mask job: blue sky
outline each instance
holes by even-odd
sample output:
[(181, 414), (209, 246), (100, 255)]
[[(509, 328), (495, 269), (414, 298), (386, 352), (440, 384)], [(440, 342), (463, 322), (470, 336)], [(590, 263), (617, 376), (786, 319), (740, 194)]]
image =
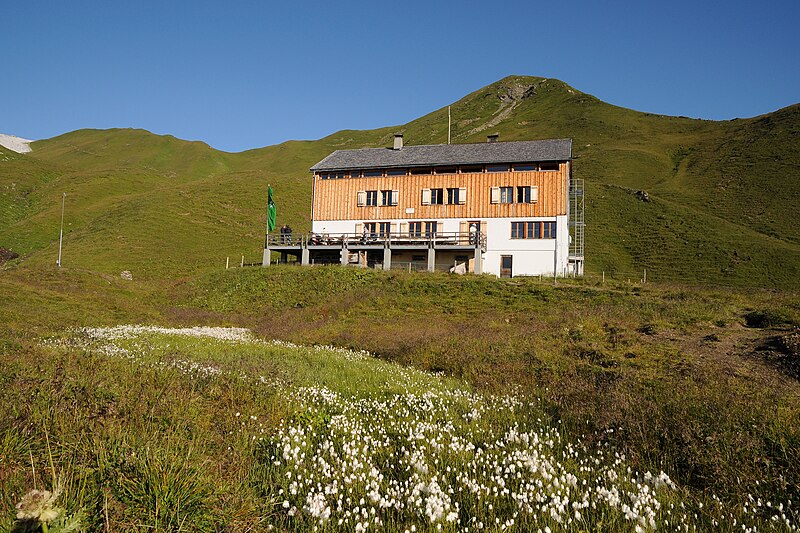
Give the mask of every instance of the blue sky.
[(38, 140), (81, 128), (135, 127), (192, 140), (202, 140), (219, 149), (235, 152), (295, 139), (316, 139), (342, 129), (365, 129), (402, 124), (454, 102), (469, 93), (511, 74), (556, 77), (609, 103), (648, 112), (719, 120), (758, 115), (800, 102), (800, 1), (650, 2), (421, 1), (293, 2), (76, 1), (13, 2), (0, 10), (1, 84), (0, 132)]

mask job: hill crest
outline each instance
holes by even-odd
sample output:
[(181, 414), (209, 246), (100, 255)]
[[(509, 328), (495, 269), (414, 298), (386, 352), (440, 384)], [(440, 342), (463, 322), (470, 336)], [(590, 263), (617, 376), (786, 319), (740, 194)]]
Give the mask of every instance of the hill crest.
[[(799, 287), (800, 274), (800, 230), (791, 217), (800, 196), (800, 150), (796, 141), (800, 127), (800, 104), (750, 119), (714, 121), (651, 114), (613, 106), (553, 78), (511, 76), (473, 92), (450, 105), (453, 143), (483, 142), (487, 133), (499, 133), (501, 141), (573, 138), (574, 176), (585, 181), (587, 197), (587, 271), (627, 277), (648, 269), (648, 278), (725, 285)], [(227, 256), (251, 255), (256, 261), (262, 250), (266, 184), (274, 186), (280, 220), (301, 231), (309, 228), (311, 185), (309, 169), (337, 149), (391, 146), (393, 134), (402, 132), (408, 145), (448, 143), (448, 108), (444, 107), (403, 125), (369, 130), (342, 130), (316, 141), (293, 141), (236, 153), (219, 152), (206, 144), (131, 129), (81, 130), (33, 143), (34, 152), (0, 162), (0, 184), (7, 187), (0, 197), (0, 246), (21, 252), (20, 264), (37, 263), (39, 254), (52, 254), (62, 192), (68, 192), (71, 240), (72, 251), (83, 266), (104, 271), (147, 269), (151, 277), (162, 278), (209, 267)], [(637, 191), (646, 191), (651, 202), (642, 202)]]

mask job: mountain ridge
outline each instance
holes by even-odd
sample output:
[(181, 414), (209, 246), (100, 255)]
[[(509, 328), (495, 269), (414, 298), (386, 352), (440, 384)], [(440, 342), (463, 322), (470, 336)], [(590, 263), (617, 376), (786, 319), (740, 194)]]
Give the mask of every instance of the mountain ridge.
[[(552, 78), (509, 76), (465, 96), (451, 105), (453, 142), (482, 142), (488, 133), (499, 133), (501, 141), (572, 137), (575, 177), (585, 181), (587, 194), (587, 268), (591, 272), (623, 275), (648, 269), (650, 279), (770, 287), (797, 287), (800, 276), (800, 232), (790, 215), (800, 196), (800, 151), (796, 146), (800, 128), (800, 103), (752, 118), (717, 121), (651, 114), (614, 106)], [(221, 257), (251, 254), (254, 262), (263, 240), (264, 206), (267, 182), (274, 187), (280, 220), (301, 231), (309, 227), (311, 181), (308, 169), (336, 149), (389, 146), (395, 133), (404, 133), (406, 145), (447, 143), (447, 105), (407, 123), (370, 130), (340, 130), (318, 140), (294, 141), (232, 153), (219, 151), (201, 141), (187, 141), (138, 129), (80, 130), (32, 143), (33, 152), (0, 163), (0, 184), (7, 188), (0, 198), (0, 245), (22, 253), (17, 265), (38, 263), (37, 254), (53, 253), (53, 224), (60, 207), (60, 189), (66, 189), (76, 217), (70, 230), (82, 245), (75, 250), (88, 269), (92, 255), (99, 270), (145, 268), (156, 278), (208, 267)], [(164, 230), (174, 237), (171, 247), (164, 247)], [(636, 191), (647, 191), (650, 202), (642, 202)], [(116, 205), (113, 217), (106, 211)]]

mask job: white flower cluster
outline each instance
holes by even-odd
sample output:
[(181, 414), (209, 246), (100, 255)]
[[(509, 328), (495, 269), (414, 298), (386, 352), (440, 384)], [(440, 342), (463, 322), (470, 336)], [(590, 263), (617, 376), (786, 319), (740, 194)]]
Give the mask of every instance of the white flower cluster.
[[(512, 396), (485, 397), (460, 390), (397, 394), (384, 397), (347, 397), (322, 387), (299, 389), (295, 398), (303, 415), (283, 424), (269, 442), (273, 450), (272, 467), (280, 471), (274, 478), (283, 480), (280, 495), (288, 520), (308, 521), (307, 526), (380, 530), (413, 527), (455, 530), (508, 529), (528, 530), (534, 526), (591, 529), (592, 525), (615, 523), (629, 529), (653, 529), (669, 515), (660, 501), (673, 493), (674, 485), (666, 474), (635, 476), (625, 467), (624, 458), (601, 449), (594, 452), (562, 442), (559, 432), (536, 421), (527, 421), (516, 413), (536, 408)], [(492, 420), (485, 425), (475, 420)]]
[(77, 329), (76, 332), (96, 340), (134, 339), (145, 334), (158, 334), (194, 337), (203, 337), (226, 341), (251, 343), (257, 340), (248, 328), (215, 327), (199, 326), (184, 328), (166, 328), (157, 326), (137, 325), (120, 325), (112, 327), (86, 327)]
[[(175, 370), (191, 378), (216, 379), (221, 376), (250, 380), (282, 391), (297, 410), (270, 435), (256, 414), (234, 415), (247, 442), (266, 447), (279, 512), (268, 517), (267, 529), (292, 530), (502, 531), (621, 530), (640, 532), (660, 529), (695, 530), (710, 522), (715, 528), (755, 531), (758, 523), (797, 532), (791, 501), (787, 506), (753, 498), (744, 504), (745, 516), (753, 518), (753, 523), (743, 524), (714, 496), (717, 510), (704, 509), (705, 518), (685, 508), (674, 483), (665, 473), (633, 473), (622, 456), (605, 447), (589, 449), (579, 443), (565, 442), (559, 431), (536, 417), (542, 407), (516, 393), (488, 397), (467, 391), (463, 385), (423, 372), (377, 361), (365, 364), (372, 354), (327, 346), (305, 347), (286, 342), (259, 340), (244, 328), (121, 326), (106, 328), (82, 328), (66, 339), (43, 342), (48, 346), (69, 345), (150, 368)], [(278, 377), (249, 376), (240, 370), (226, 369), (226, 358), (214, 358), (215, 364), (196, 362), (190, 356), (198, 346), (205, 357), (209, 345), (203, 341), (171, 352), (169, 335), (207, 339), (250, 346), (298, 350), (301, 356), (360, 364), (337, 366), (355, 369), (355, 378), (343, 380), (339, 392), (323, 386), (295, 388)]]

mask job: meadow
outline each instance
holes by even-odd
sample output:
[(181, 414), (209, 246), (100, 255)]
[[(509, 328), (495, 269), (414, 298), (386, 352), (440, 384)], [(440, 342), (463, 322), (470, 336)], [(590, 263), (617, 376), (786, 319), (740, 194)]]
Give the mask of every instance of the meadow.
[[(798, 383), (787, 351), (762, 349), (766, 341), (791, 337), (800, 317), (796, 294), (702, 289), (666, 285), (616, 284), (374, 272), (333, 267), (303, 269), (287, 267), (219, 272), (163, 287), (133, 290), (122, 284), (103, 291), (114, 310), (91, 298), (99, 280), (78, 272), (67, 273), (58, 297), (19, 298), (13, 309), (5, 307), (0, 372), (0, 486), (0, 528), (11, 529), (20, 501), (32, 488), (61, 492), (46, 504), (59, 513), (50, 524), (53, 533), (77, 518), (91, 531), (364, 531), (510, 531), (796, 530), (798, 523)], [(61, 322), (78, 302), (85, 304), (71, 326)]]

